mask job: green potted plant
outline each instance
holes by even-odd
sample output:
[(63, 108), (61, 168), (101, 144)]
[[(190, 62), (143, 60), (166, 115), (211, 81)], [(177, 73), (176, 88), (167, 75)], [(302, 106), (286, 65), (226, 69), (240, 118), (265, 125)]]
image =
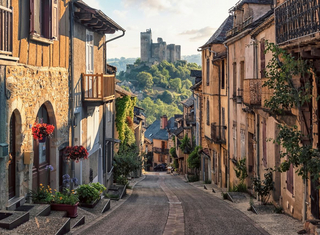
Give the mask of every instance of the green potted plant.
[(63, 192), (56, 191), (52, 196), (51, 210), (62, 211), (67, 211), (67, 216), (70, 217), (74, 218), (77, 217), (77, 207), (79, 203), (79, 199), (77, 193), (76, 195), (74, 190), (64, 189)]
[(51, 203), (52, 199), (53, 199), (52, 190), (50, 187), (51, 186), (44, 187), (43, 183), (42, 185), (41, 183), (40, 186), (38, 190), (36, 191), (30, 191), (30, 195), (32, 199), (33, 203), (43, 204), (47, 204)]
[(102, 184), (98, 183), (92, 183), (90, 184), (84, 184), (79, 186), (76, 190), (80, 202), (80, 206), (93, 208), (99, 201), (101, 198), (101, 193), (106, 189)]

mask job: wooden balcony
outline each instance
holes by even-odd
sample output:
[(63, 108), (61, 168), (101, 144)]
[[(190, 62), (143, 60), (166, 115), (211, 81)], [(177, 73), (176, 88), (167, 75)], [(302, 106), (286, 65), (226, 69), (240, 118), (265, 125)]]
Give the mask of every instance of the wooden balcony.
[(226, 142), (225, 134), (226, 128), (225, 126), (219, 126), (215, 124), (217, 123), (211, 123), (211, 138), (214, 143), (219, 144), (225, 144)]
[(163, 154), (169, 154), (169, 149), (160, 148), (156, 147), (153, 147), (153, 151), (154, 153)]
[(278, 6), (275, 10), (275, 18), (276, 36), (276, 40), (277, 44), (284, 43), (304, 36), (311, 35), (315, 33), (320, 31), (320, 21), (319, 17), (320, 11), (320, 4), (318, 0), (310, 0), (306, 1), (296, 0), (287, 0), (282, 4)]
[(248, 105), (259, 106), (261, 105), (261, 94), (262, 84), (261, 79), (246, 79), (245, 78), (244, 83), (243, 102)]
[(115, 75), (93, 74), (82, 74), (82, 93), (83, 101), (88, 104), (95, 106), (100, 105), (106, 102), (115, 98)]
[(13, 36), (13, 10), (2, 6), (0, 6), (0, 54), (11, 55), (12, 55)]
[(270, 100), (271, 96), (273, 96), (273, 90), (271, 90), (267, 87), (263, 87), (262, 85), (263, 85), (266, 80), (267, 82), (267, 78), (263, 78), (265, 79), (261, 79), (261, 107), (266, 108), (268, 108), (265, 105), (265, 100)]

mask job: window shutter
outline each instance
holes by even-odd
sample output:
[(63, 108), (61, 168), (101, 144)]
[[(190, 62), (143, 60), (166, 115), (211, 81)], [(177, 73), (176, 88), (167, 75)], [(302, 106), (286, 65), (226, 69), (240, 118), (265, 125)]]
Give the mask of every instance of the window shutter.
[(262, 135), (263, 147), (263, 161), (264, 167), (267, 167), (267, 157), (266, 142), (267, 141), (266, 136), (266, 120), (263, 120), (263, 128), (262, 133), (263, 137)]
[(290, 164), (290, 167), (288, 171), (287, 172), (287, 188), (289, 192), (293, 194), (293, 166), (294, 165)]
[(265, 78), (265, 40), (263, 39), (261, 39), (260, 46), (260, 66), (261, 72), (260, 70), (261, 76), (261, 78)]
[(33, 34), (35, 31), (35, 13), (34, 4), (34, 0), (30, 0), (30, 20), (29, 18), (30, 24), (30, 34)]
[(211, 60), (207, 59), (206, 64), (207, 73), (206, 80), (206, 85), (209, 86), (209, 82), (210, 72), (210, 61)]
[(58, 12), (59, 14), (58, 7), (58, 0), (52, 0), (51, 17), (51, 38), (54, 39), (58, 39), (58, 33), (59, 26), (58, 28), (59, 17)]

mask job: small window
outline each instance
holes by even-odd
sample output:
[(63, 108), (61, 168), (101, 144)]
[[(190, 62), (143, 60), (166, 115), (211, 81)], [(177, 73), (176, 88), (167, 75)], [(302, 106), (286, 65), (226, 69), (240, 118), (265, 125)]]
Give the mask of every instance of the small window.
[(225, 89), (225, 63), (223, 59), (222, 61), (221, 76), (221, 89)]
[(207, 59), (206, 64), (206, 73), (207, 71), (206, 80), (206, 85), (209, 86), (210, 72), (210, 59)]
[(210, 108), (209, 99), (207, 99), (207, 111), (206, 109), (207, 113), (207, 125), (210, 125)]
[(58, 9), (58, 0), (30, 0), (30, 33), (31, 35), (48, 39), (58, 39), (58, 31), (59, 27), (58, 23), (59, 21), (58, 16), (59, 18)]

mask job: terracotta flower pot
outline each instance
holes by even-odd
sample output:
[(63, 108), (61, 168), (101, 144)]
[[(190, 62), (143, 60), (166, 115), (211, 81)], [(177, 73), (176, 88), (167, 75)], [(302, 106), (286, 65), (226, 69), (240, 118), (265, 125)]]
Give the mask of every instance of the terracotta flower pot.
[(77, 208), (79, 203), (78, 201), (75, 205), (61, 204), (54, 204), (56, 203), (51, 204), (51, 210), (58, 211), (67, 211), (67, 216), (72, 218), (76, 218), (77, 216)]

